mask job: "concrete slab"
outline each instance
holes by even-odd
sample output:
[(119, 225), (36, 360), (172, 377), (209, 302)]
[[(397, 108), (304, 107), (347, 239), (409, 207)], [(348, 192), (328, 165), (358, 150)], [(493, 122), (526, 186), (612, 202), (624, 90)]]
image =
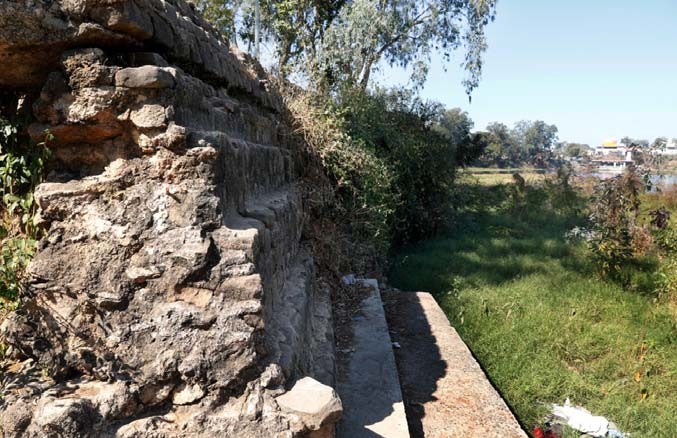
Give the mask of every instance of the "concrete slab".
[(351, 318), (352, 339), (352, 352), (347, 356), (344, 373), (339, 373), (337, 381), (337, 390), (342, 401), (344, 410), (343, 417), (338, 426), (337, 438), (409, 438), (408, 428), (394, 356), (379, 290), (372, 287), (361, 301), (360, 312)]
[(432, 296), (427, 293), (385, 292), (383, 298), (393, 341), (402, 345), (395, 352), (410, 429), (411, 437), (442, 438), (490, 437), (503, 438), (526, 438), (527, 436), (502, 398), (494, 388), (473, 356)]

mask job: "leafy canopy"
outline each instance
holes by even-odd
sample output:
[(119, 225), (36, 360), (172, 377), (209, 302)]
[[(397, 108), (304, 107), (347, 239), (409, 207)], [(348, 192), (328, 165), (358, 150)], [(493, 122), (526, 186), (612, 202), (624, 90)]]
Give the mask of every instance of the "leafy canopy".
[[(421, 86), (427, 78), (432, 52), (440, 52), (447, 63), (455, 50), (465, 47), (464, 67), (469, 74), (464, 82), (468, 94), (478, 85), (482, 67), (482, 54), (486, 48), (485, 27), (495, 16), (496, 0), (260, 0), (262, 34), (266, 42), (273, 45), (278, 70), (284, 75), (299, 74), (312, 84), (327, 90), (337, 90), (345, 86), (366, 89), (374, 72), (384, 65), (411, 68), (414, 88)], [(239, 0), (197, 0), (198, 7), (217, 27), (235, 42), (238, 38), (246, 45), (253, 45), (254, 2)]]

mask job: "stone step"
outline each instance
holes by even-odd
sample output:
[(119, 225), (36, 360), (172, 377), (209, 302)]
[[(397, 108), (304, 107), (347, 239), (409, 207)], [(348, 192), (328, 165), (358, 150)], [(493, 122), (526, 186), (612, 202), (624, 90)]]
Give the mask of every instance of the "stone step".
[(344, 409), (343, 417), (338, 426), (337, 438), (371, 438), (375, 437), (396, 438), (408, 438), (409, 435), (398, 375), (380, 293), (377, 287), (368, 287), (359, 307), (360, 311), (351, 318), (352, 346), (351, 351), (343, 359), (347, 363), (342, 363), (337, 378), (337, 390), (342, 401)]
[(260, 195), (247, 201), (239, 210), (231, 210), (223, 220), (228, 231), (224, 237), (228, 244), (228, 249), (245, 252), (247, 262), (256, 265), (256, 271), (262, 280), (265, 295), (278, 290), (282, 287), (299, 249), (303, 222), (300, 197), (294, 185), (293, 184), (282, 187), (276, 191)]
[(217, 170), (220, 174), (218, 179), (228, 182), (221, 187), (223, 191), (222, 198), (228, 206), (232, 206), (241, 211), (245, 204), (259, 196), (278, 190), (283, 186), (289, 184), (293, 181), (292, 159), (288, 149), (249, 142), (219, 131), (192, 131), (189, 136), (188, 142), (190, 146), (195, 147), (211, 145), (218, 151), (219, 161)]
[(418, 292), (384, 292), (383, 298), (391, 334), (400, 347), (395, 352), (411, 436), (416, 437), (462, 438), (473, 437), (523, 438), (527, 437), (507, 405), (488, 379), (468, 348), (451, 325), (442, 310), (430, 294)]
[[(283, 129), (273, 116), (261, 113), (254, 107), (227, 97), (219, 96), (217, 91), (193, 78), (189, 80), (184, 76), (179, 75), (183, 83), (189, 83), (184, 87), (190, 89), (174, 97), (174, 121), (179, 125), (206, 132), (213, 131), (226, 133), (231, 137), (258, 144), (281, 146), (286, 141), (280, 130)], [(215, 95), (196, 100), (195, 95), (204, 95), (209, 93), (217, 93)], [(192, 85), (193, 89), (188, 88)]]

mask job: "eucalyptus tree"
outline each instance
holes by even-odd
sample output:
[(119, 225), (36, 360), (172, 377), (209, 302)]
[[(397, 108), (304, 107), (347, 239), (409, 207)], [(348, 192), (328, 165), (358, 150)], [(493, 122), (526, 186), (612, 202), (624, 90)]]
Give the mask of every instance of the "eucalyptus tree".
[(478, 84), (482, 67), (482, 55), (486, 48), (485, 27), (494, 19), (496, 0), (197, 0), (198, 7), (225, 33), (247, 44), (254, 42), (253, 26), (255, 1), (260, 3), (263, 40), (274, 47), (274, 64), (282, 75), (299, 74), (311, 84), (330, 91), (346, 87), (366, 89), (374, 72), (385, 65), (396, 66), (411, 69), (414, 88), (421, 86), (426, 79), (433, 54), (439, 53), (447, 64), (456, 50), (466, 48), (462, 64), (468, 73), (464, 83), (469, 94)]
[(194, 4), (202, 14), (224, 37), (233, 42), (237, 34), (235, 22), (237, 13), (241, 10), (244, 4), (243, 0), (194, 0)]
[(466, 48), (463, 64), (469, 75), (464, 82), (468, 94), (478, 85), (482, 66), (482, 54), (486, 49), (485, 27), (494, 17), (496, 0), (353, 0), (342, 7), (336, 18), (327, 30), (317, 59), (319, 71), (330, 84), (344, 84), (366, 89), (373, 72), (384, 65), (410, 68), (412, 72), (411, 78), (414, 88), (421, 86), (427, 78), (432, 56), (435, 52), (441, 54), (445, 62), (451, 61), (453, 52), (462, 47)]

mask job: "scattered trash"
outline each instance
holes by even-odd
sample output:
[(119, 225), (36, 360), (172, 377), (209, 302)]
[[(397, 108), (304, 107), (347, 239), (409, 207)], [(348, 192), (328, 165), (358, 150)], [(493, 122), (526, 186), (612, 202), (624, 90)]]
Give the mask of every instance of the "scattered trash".
[(392, 342), (392, 346), (397, 349), (400, 349), (401, 347), (401, 345), (397, 342)]
[(346, 285), (361, 284), (365, 286), (370, 286), (374, 289), (379, 290), (378, 280), (371, 278), (358, 278), (353, 274), (349, 274), (342, 277), (342, 282)]
[[(572, 406), (568, 398), (563, 405), (553, 405), (553, 422), (565, 424), (578, 431), (593, 437), (629, 438), (630, 434), (624, 434), (618, 430), (616, 426), (603, 416), (596, 416), (584, 408), (579, 406)], [(542, 436), (549, 438), (546, 434)]]
[(624, 434), (615, 428), (609, 428), (608, 435), (608, 437), (615, 438), (627, 438), (631, 435), (629, 434)]
[(349, 274), (342, 277), (342, 280), (345, 285), (351, 285), (355, 283), (356, 281), (355, 275), (353, 274)]
[(568, 398), (563, 406), (557, 405), (553, 405), (553, 415), (562, 420), (568, 425), (574, 429), (590, 435), (594, 437), (603, 437), (607, 435), (609, 422), (606, 418), (599, 416), (595, 416), (585, 409), (581, 407), (571, 406), (570, 402)]
[(538, 426), (534, 428), (532, 432), (535, 438), (559, 438), (560, 434), (556, 433), (555, 431), (550, 429), (546, 427), (545, 429), (542, 427)]

